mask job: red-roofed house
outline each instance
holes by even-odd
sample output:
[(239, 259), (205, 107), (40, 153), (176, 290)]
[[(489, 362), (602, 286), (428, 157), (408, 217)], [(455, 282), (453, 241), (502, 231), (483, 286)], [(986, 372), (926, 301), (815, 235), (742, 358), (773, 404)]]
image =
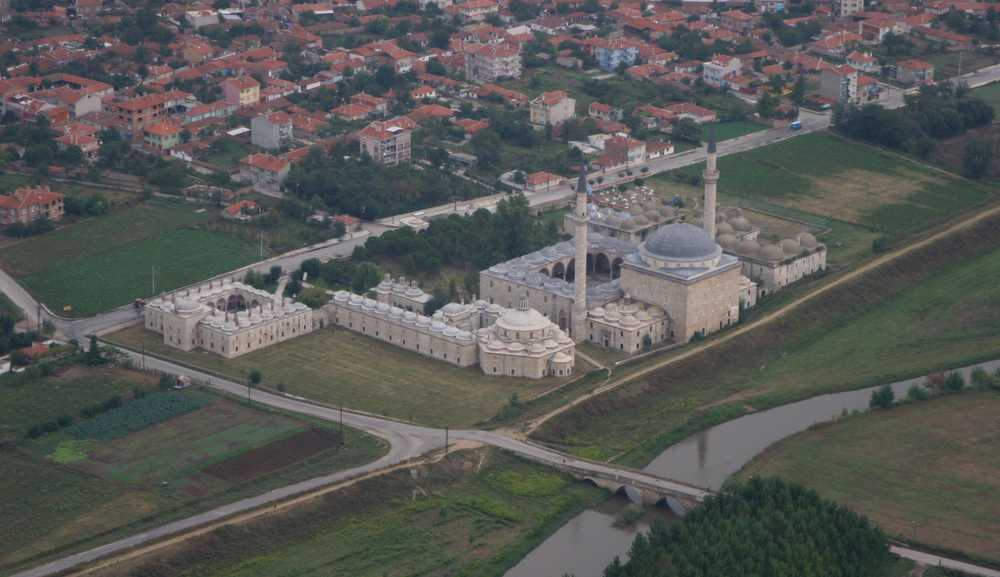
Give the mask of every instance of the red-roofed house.
[(166, 152), (177, 146), (180, 142), (181, 127), (173, 122), (165, 121), (147, 125), (143, 129), (143, 139), (145, 144), (149, 147), (159, 152)]
[(0, 195), (0, 224), (7, 225), (15, 223), (27, 223), (44, 218), (53, 221), (59, 221), (64, 215), (64, 195), (50, 190), (48, 186), (40, 186), (38, 187), (27, 187), (16, 189), (11, 195)]
[(260, 85), (254, 77), (246, 76), (229, 78), (222, 82), (222, 86), (225, 99), (229, 103), (238, 105), (240, 107), (247, 107), (252, 106), (258, 103), (260, 99)]
[(281, 184), (287, 176), (290, 169), (290, 164), (288, 160), (263, 153), (255, 153), (241, 159), (238, 179), (251, 185), (255, 191), (267, 195), (281, 197)]
[(359, 132), (359, 140), (361, 153), (371, 158), (377, 163), (385, 165), (395, 165), (409, 162), (411, 157), (411, 130), (390, 121), (376, 121), (371, 123)]
[(911, 84), (934, 84), (934, 66), (927, 61), (916, 59), (908, 59), (896, 63), (896, 79), (901, 82)]
[(525, 190), (529, 192), (534, 192), (547, 190), (553, 187), (559, 186), (565, 182), (564, 177), (544, 171), (539, 171), (528, 175), (525, 180)]
[(530, 120), (532, 124), (541, 127), (548, 125), (557, 126), (570, 119), (575, 117), (575, 107), (576, 101), (564, 91), (558, 91), (544, 92), (530, 101)]
[(490, 83), (507, 78), (519, 78), (521, 74), (521, 59), (518, 46), (507, 43), (479, 45), (467, 45), (465, 49), (465, 73), (468, 80), (479, 83)]
[(429, 119), (445, 119), (453, 116), (457, 113), (450, 108), (436, 104), (426, 104), (418, 107), (411, 111), (407, 116), (416, 122), (420, 122)]
[(260, 216), (262, 211), (259, 204), (251, 200), (241, 200), (225, 207), (222, 212), (223, 218), (245, 222), (248, 222)]
[(277, 111), (266, 114), (258, 115), (251, 120), (251, 142), (256, 146), (269, 150), (276, 150), (291, 143), (293, 136), (293, 126), (291, 116), (283, 111)]

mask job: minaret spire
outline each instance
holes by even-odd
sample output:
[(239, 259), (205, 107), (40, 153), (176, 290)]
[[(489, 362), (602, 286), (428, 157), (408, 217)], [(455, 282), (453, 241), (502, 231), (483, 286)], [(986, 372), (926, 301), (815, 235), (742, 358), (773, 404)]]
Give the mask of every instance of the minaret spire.
[(572, 332), (571, 336), (575, 341), (580, 342), (586, 339), (586, 312), (587, 262), (588, 242), (587, 238), (589, 217), (588, 208), (588, 196), (591, 188), (588, 183), (586, 163), (581, 166), (576, 189), (576, 198), (574, 212), (575, 229), (574, 233), (575, 251), (574, 284), (575, 293), (573, 311)]
[(716, 215), (717, 193), (717, 183), (719, 179), (719, 172), (717, 166), (717, 149), (714, 131), (714, 127), (710, 127), (707, 148), (706, 168), (703, 173), (704, 189), (703, 228), (710, 238), (714, 240), (716, 236)]

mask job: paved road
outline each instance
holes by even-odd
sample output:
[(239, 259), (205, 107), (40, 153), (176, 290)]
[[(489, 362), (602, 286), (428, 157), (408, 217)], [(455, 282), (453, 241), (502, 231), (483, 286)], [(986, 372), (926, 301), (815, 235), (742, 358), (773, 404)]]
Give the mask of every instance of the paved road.
[[(972, 88), (977, 88), (1000, 80), (1000, 63), (945, 80), (954, 84), (963, 83)], [(905, 104), (904, 89), (884, 83), (880, 83), (881, 94), (879, 104), (888, 109), (902, 108)]]
[(970, 575), (979, 575), (985, 577), (1000, 577), (1000, 571), (980, 566), (919, 551), (904, 547), (894, 545), (890, 547), (890, 551), (904, 558), (909, 559), (921, 564), (929, 566), (940, 566), (945, 568), (957, 570)]

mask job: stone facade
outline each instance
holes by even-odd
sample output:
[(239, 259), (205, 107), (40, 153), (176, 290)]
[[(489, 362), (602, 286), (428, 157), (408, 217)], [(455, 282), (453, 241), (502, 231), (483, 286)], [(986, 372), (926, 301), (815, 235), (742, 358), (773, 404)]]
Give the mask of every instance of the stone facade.
[(186, 351), (199, 348), (230, 359), (311, 332), (314, 328), (312, 310), (303, 304), (284, 299), (241, 283), (226, 279), (209, 283), (168, 296), (155, 299), (146, 305), (144, 312), (144, 325), (147, 330), (161, 334), (165, 344)]
[(526, 298), (522, 298), (519, 302), (517, 309), (505, 311), (494, 324), (479, 331), (479, 362), (484, 373), (488, 375), (519, 377), (537, 379), (549, 376), (569, 376), (573, 373), (575, 354), (575, 344), (570, 337), (537, 311), (528, 307)]
[(478, 346), (476, 337), (472, 332), (449, 326), (440, 320), (433, 319), (417, 312), (407, 311), (399, 307), (344, 291), (338, 291), (330, 302), (322, 308), (331, 325), (339, 326), (430, 357), (462, 367), (475, 365), (478, 361)]

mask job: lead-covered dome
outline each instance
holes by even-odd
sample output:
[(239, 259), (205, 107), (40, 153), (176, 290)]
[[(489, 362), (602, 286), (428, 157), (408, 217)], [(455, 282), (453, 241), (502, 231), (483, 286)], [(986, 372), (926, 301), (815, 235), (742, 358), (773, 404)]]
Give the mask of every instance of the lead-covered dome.
[(677, 259), (682, 260), (708, 259), (716, 256), (720, 249), (713, 239), (711, 239), (703, 229), (687, 223), (678, 223), (661, 226), (645, 241), (644, 247), (646, 252), (652, 256), (667, 260)]

